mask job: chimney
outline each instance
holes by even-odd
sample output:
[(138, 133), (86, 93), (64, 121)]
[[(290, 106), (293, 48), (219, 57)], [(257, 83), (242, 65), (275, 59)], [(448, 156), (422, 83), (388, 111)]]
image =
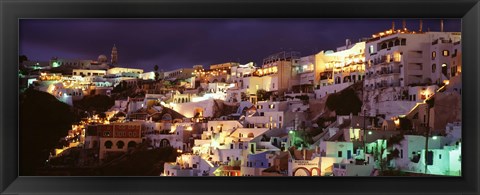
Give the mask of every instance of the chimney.
[(443, 18), (440, 22), (440, 31), (443, 32), (444, 32), (444, 27)]
[(423, 20), (420, 20), (419, 28), (419, 32), (422, 32), (423, 26)]
[(404, 18), (402, 21), (402, 29), (404, 29), (405, 31), (406, 27), (406, 22)]
[(392, 21), (392, 31), (395, 31), (395, 23), (396, 22)]
[(347, 49), (350, 44), (350, 40), (348, 39), (346, 39), (345, 42)]

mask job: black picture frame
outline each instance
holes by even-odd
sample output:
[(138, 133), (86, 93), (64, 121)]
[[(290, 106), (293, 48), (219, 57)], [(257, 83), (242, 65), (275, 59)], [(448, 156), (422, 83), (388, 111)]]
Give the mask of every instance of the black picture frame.
[[(172, 0), (156, 1), (144, 0), (140, 1), (130, 0), (125, 1), (115, 0), (40, 0), (36, 1), (26, 0), (0, 0), (0, 75), (0, 144), (0, 191), (4, 194), (95, 194), (99, 193), (126, 194), (142, 193), (169, 194), (173, 193), (234, 194), (298, 194), (302, 193), (319, 194), (480, 194), (479, 171), (479, 99), (480, 18), (480, 5), (478, 0), (393, 0), (389, 1), (375, 0), (326, 0), (322, 1), (306, 0), (297, 1), (263, 0), (245, 0), (241, 1), (223, 0)], [(234, 177), (230, 178), (218, 177), (191, 178), (177, 177), (18, 177), (18, 170), (18, 22), (20, 18), (246, 18), (462, 18), (463, 84), (462, 109), (463, 145), (462, 177), (395, 177), (391, 178), (377, 177), (288, 177), (271, 178), (253, 177)]]

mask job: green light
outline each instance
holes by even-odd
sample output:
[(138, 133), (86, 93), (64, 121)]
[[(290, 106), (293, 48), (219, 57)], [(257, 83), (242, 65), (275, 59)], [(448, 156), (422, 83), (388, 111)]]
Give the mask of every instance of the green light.
[(52, 67), (56, 68), (54, 67), (59, 67), (59, 66), (58, 62), (54, 62), (52, 63)]
[(372, 131), (368, 131), (368, 135), (372, 135)]
[(435, 140), (437, 139), (437, 136), (433, 136), (432, 139)]

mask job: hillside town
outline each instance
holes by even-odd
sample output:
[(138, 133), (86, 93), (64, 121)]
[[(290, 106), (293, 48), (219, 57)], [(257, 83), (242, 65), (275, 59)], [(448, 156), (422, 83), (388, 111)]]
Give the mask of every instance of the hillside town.
[(47, 93), (72, 108), (82, 105), (88, 98), (105, 97), (112, 103), (103, 111), (92, 105), (75, 110), (81, 117), (61, 139), (64, 143), (61, 147), (53, 148), (45, 162), (44, 172), (68, 168), (87, 170), (120, 164), (133, 156), (142, 154), (142, 159), (155, 159), (148, 152), (169, 148), (173, 150), (171, 159), (154, 161), (149, 173), (159, 176), (415, 176), (428, 175), (461, 176), (462, 114), (462, 51), (460, 32), (444, 32), (443, 27), (437, 32), (422, 29), (421, 20), (417, 29), (407, 29), (404, 23), (355, 41), (347, 39), (334, 50), (324, 50), (308, 55), (293, 51), (282, 51), (265, 56), (261, 64), (250, 62), (226, 62), (204, 65), (190, 65), (172, 70), (163, 70), (161, 65), (152, 66), (153, 71), (128, 67), (117, 61), (122, 54), (121, 45), (113, 45), (110, 56), (99, 55), (97, 59), (65, 59), (57, 56), (46, 62), (25, 60), (21, 62), (19, 73), (21, 92), (33, 90)]

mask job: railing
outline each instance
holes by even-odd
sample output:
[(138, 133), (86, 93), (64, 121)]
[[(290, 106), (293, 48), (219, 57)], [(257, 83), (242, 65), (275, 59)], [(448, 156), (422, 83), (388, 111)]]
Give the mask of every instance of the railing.
[(439, 43), (452, 43), (452, 40), (446, 40), (438, 39), (434, 41), (433, 40), (432, 45), (435, 45)]

